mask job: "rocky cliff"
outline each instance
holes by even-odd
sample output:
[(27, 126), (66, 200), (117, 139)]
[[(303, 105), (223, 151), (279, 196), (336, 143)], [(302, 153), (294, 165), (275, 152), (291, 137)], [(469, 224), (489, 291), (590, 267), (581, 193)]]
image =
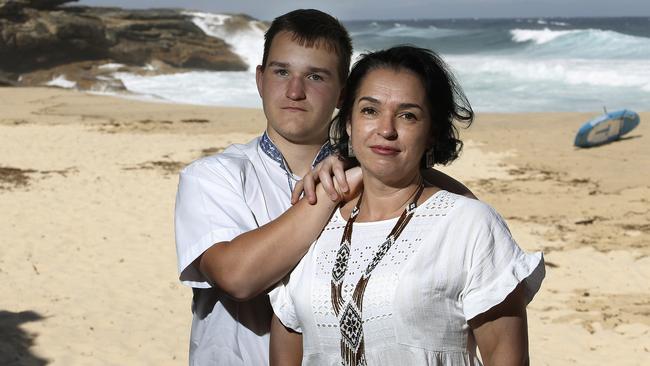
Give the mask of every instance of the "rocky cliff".
[(116, 8), (101, 8), (60, 6), (78, 0), (0, 0), (0, 85), (35, 85), (50, 80), (55, 76), (62, 75), (67, 79), (76, 82), (80, 88), (101, 89), (107, 84), (118, 82), (109, 78), (109, 71), (98, 66), (107, 63), (117, 63), (126, 65), (122, 71), (139, 72), (172, 72), (183, 69), (230, 70), (247, 70), (247, 65), (229, 47), (223, 40), (208, 36), (192, 22), (191, 18), (178, 10), (167, 9), (127, 10)]

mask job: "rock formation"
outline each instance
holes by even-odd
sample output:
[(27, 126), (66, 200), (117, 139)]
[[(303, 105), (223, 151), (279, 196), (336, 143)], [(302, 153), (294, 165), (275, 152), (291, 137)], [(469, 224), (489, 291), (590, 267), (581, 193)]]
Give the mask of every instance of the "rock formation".
[(75, 81), (80, 87), (93, 85), (92, 79), (105, 79), (107, 71), (101, 72), (97, 65), (109, 62), (124, 64), (131, 68), (137, 68), (152, 64), (160, 66), (158, 70), (164, 72), (186, 69), (199, 69), (229, 71), (234, 70), (246, 70), (247, 66), (238, 55), (234, 54), (223, 40), (208, 36), (192, 22), (191, 18), (178, 10), (167, 9), (145, 10), (127, 10), (116, 8), (103, 8), (60, 6), (78, 0), (0, 0), (0, 85), (33, 85), (53, 75), (65, 74), (67, 79)]

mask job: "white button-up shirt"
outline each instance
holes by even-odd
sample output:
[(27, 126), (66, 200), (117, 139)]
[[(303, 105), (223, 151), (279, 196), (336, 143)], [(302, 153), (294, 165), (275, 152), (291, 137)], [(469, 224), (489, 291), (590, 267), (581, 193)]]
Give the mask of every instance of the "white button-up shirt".
[[(178, 267), (181, 283), (192, 287), (194, 292), (192, 308), (193, 314), (189, 356), (191, 365), (268, 365), (268, 349), (271, 312), (267, 294), (246, 302), (236, 302), (212, 285), (191, 263), (215, 243), (229, 241), (246, 232), (257, 228), (280, 216), (290, 205), (290, 194), (297, 177), (289, 171), (281, 153), (266, 134), (245, 144), (232, 145), (219, 154), (199, 159), (182, 170), (180, 177), (175, 212), (175, 230)], [(332, 151), (327, 142), (321, 149), (313, 164), (317, 164)]]

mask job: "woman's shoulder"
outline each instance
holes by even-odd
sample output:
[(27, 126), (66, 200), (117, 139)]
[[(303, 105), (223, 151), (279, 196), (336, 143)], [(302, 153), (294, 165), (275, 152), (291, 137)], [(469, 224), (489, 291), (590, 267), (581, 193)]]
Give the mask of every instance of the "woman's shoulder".
[(464, 222), (478, 222), (486, 220), (500, 219), (500, 217), (493, 207), (487, 203), (478, 199), (470, 198), (444, 190), (436, 190), (420, 205), (421, 209), (420, 214), (427, 216), (448, 216)]

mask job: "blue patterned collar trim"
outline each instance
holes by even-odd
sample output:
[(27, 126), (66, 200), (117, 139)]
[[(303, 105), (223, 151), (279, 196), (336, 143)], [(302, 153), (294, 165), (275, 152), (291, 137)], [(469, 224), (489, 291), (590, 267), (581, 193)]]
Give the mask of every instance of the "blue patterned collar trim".
[[(265, 131), (261, 138), (259, 143), (260, 147), (265, 154), (280, 165), (283, 169), (289, 173), (285, 160), (281, 152), (273, 142)], [(333, 152), (333, 148), (328, 140), (326, 143), (324, 143), (319, 152), (312, 163), (312, 168), (319, 163)]]
[(284, 166), (284, 159), (282, 154), (269, 137), (266, 131), (265, 131), (261, 138), (259, 142), (260, 147), (265, 154), (278, 163), (282, 166)]

